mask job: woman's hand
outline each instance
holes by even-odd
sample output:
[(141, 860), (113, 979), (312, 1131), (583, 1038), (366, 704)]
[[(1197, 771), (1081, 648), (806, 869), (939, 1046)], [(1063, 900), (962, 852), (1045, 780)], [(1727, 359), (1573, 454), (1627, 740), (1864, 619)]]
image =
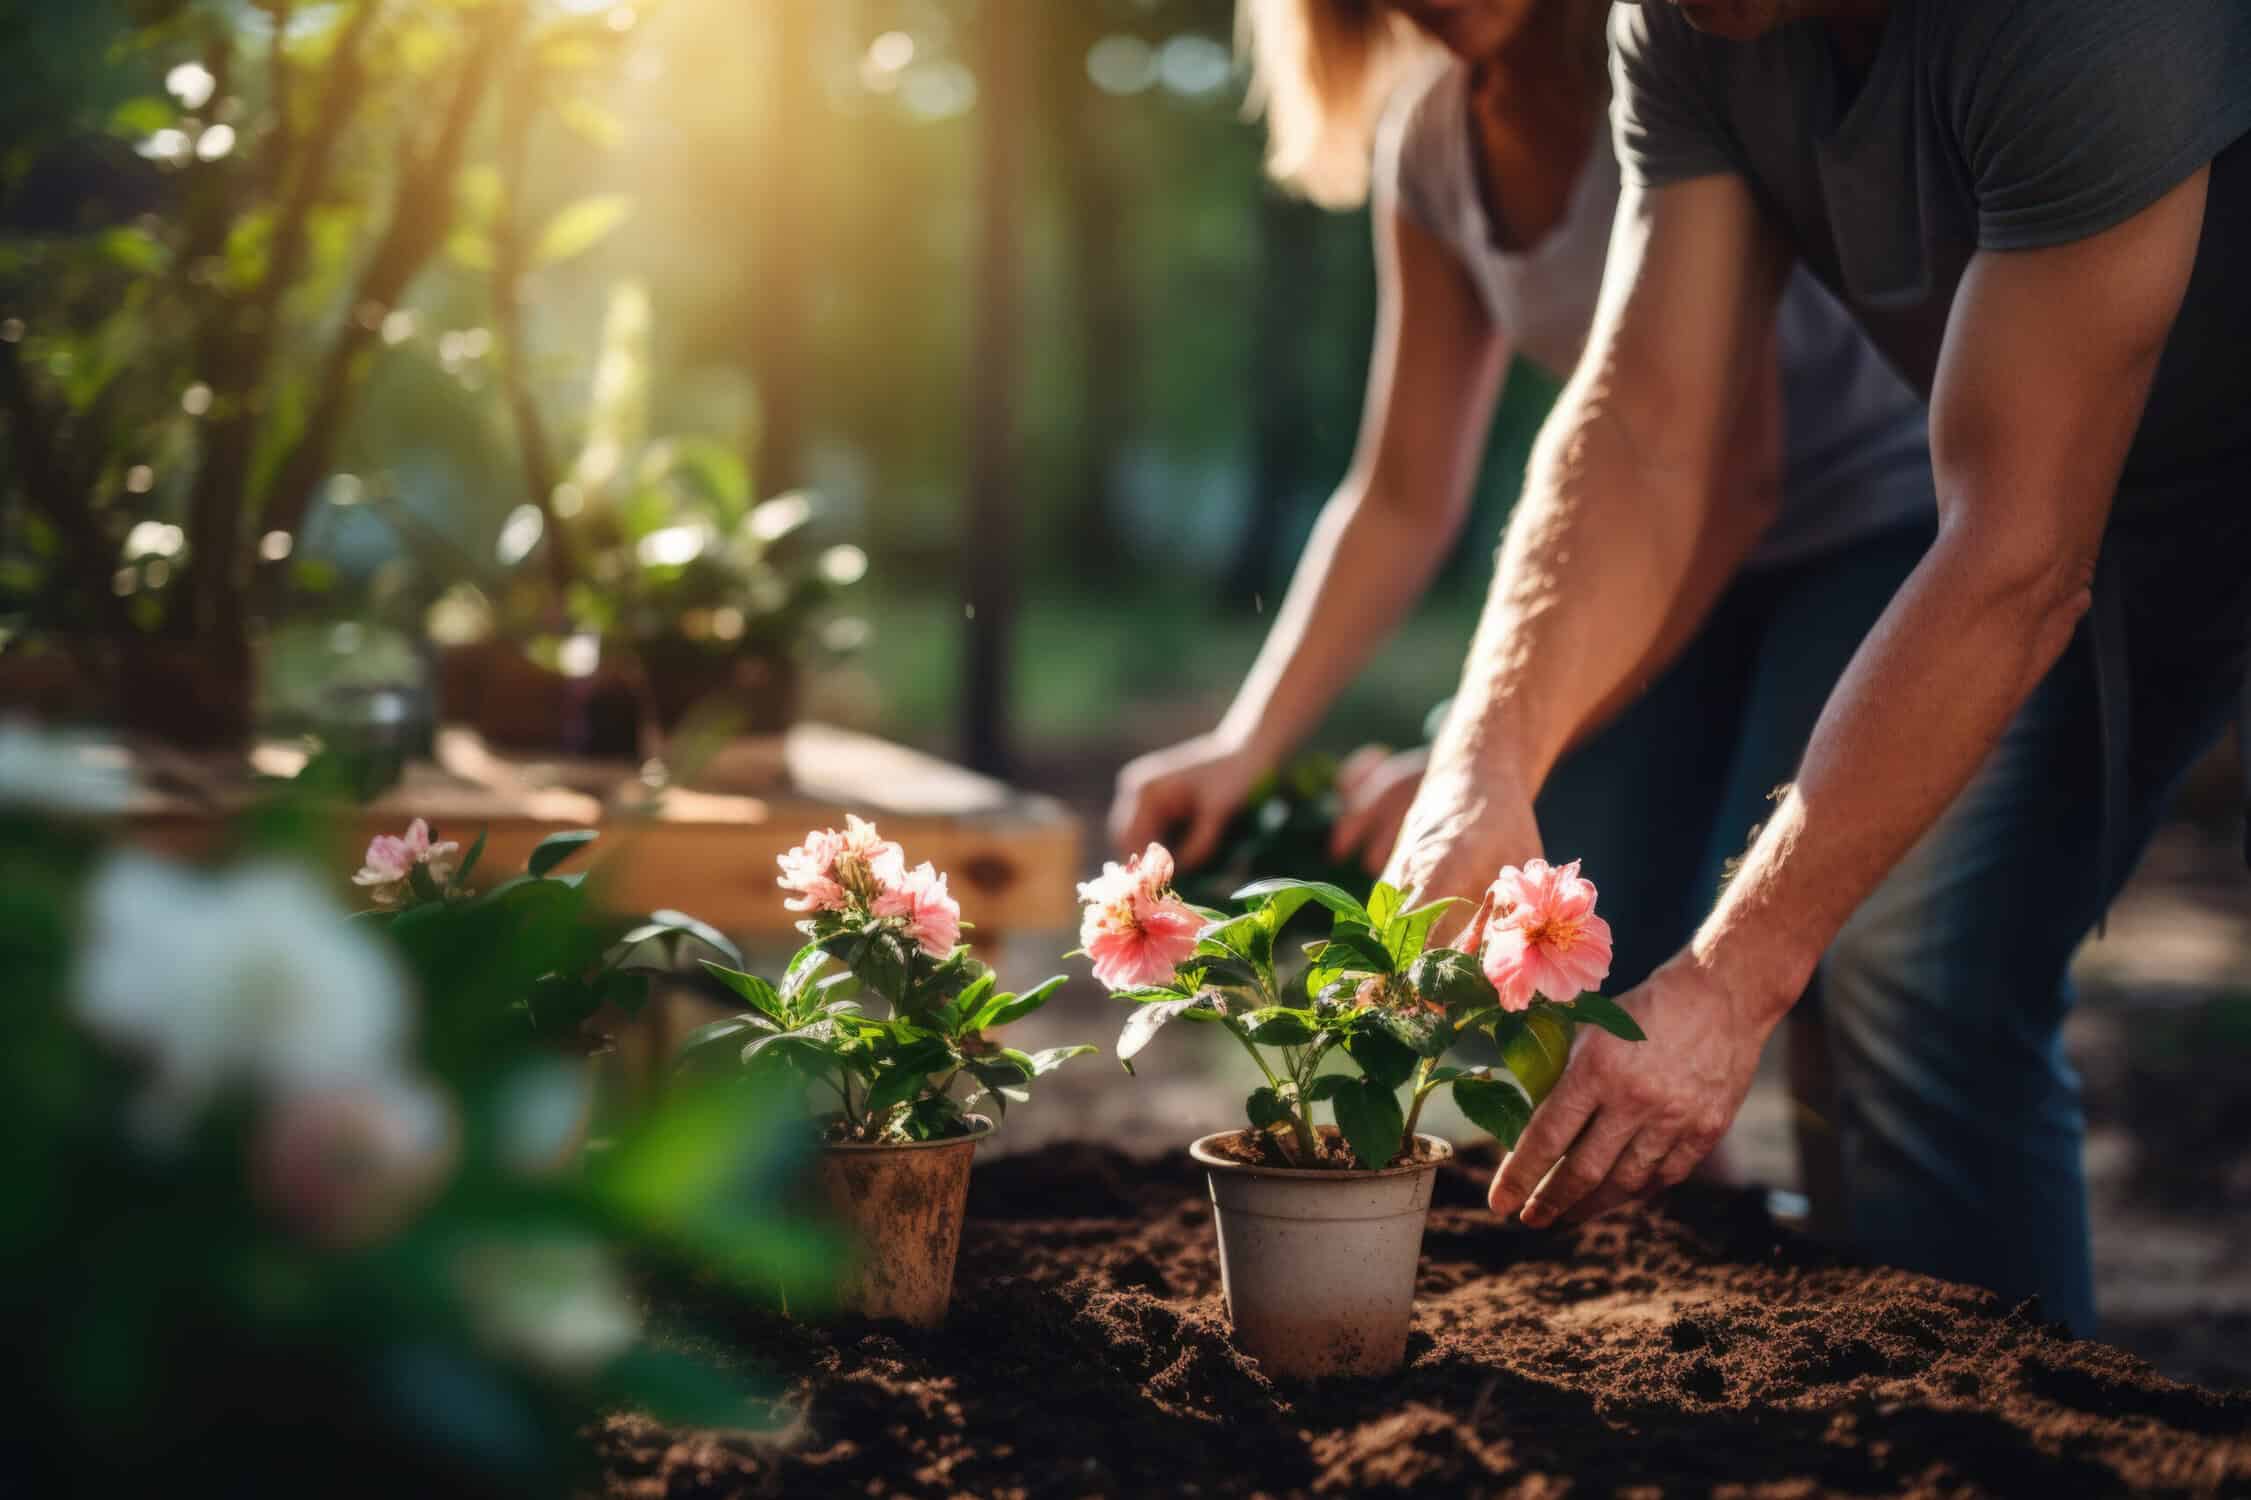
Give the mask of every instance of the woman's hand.
[[(1140, 851), (1147, 843), (1178, 837), (1173, 847), (1180, 869), (1192, 870), (1209, 860), (1229, 819), (1243, 806), (1251, 788), (1268, 767), (1246, 748), (1216, 734), (1207, 734), (1137, 757), (1121, 770), (1108, 821), (1111, 842), (1119, 851)], [(1185, 825), (1185, 835), (1173, 833)]]
[(1340, 862), (1357, 855), (1371, 876), (1382, 872), (1398, 840), (1400, 829), (1424, 776), (1430, 754), (1425, 746), (1395, 753), (1380, 745), (1367, 745), (1354, 752), (1341, 763), (1335, 782), (1341, 808), (1330, 838), (1330, 855)]

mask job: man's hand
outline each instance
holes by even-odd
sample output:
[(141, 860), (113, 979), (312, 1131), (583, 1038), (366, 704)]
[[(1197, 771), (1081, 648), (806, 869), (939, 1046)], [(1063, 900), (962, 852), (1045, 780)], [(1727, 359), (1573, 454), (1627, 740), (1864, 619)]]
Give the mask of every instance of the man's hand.
[(1743, 1014), (1724, 986), (1686, 953), (1670, 961), (1620, 1002), (1648, 1033), (1646, 1042), (1628, 1043), (1586, 1026), (1561, 1077), (1501, 1166), (1489, 1192), (1490, 1207), (1502, 1217), (1518, 1210), (1529, 1227), (1594, 1217), (1649, 1191), (1679, 1184), (1717, 1144), (1747, 1095), (1767, 1035), (1778, 1018)]
[(1341, 809), (1330, 838), (1330, 855), (1339, 862), (1357, 855), (1371, 876), (1381, 873), (1397, 844), (1402, 824), (1415, 798), (1430, 760), (1427, 747), (1394, 752), (1378, 745), (1362, 746), (1340, 764), (1336, 784)]
[[(1108, 821), (1112, 844), (1121, 851), (1137, 852), (1151, 841), (1180, 837), (1174, 852), (1182, 870), (1194, 869), (1212, 857), (1227, 822), (1244, 804), (1250, 789), (1267, 768), (1247, 750), (1218, 735), (1203, 735), (1137, 758), (1122, 768)], [(1185, 835), (1173, 833), (1185, 824)]]
[[(1505, 864), (1521, 864), (1542, 851), (1531, 799), (1515, 776), (1481, 771), (1471, 759), (1442, 753), (1434, 757), (1407, 814), (1384, 878), (1405, 893), (1411, 906), (1450, 897), (1466, 900), (1465, 915), (1477, 902)], [(1452, 941), (1443, 923), (1437, 937)]]

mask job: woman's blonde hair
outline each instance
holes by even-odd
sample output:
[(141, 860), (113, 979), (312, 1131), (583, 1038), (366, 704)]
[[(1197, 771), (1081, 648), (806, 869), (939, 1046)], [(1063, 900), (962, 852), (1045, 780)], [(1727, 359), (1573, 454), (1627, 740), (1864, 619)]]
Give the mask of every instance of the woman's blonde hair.
[(1269, 139), (1266, 165), (1272, 179), (1328, 208), (1356, 208), (1368, 197), (1373, 144), (1380, 113), (1404, 66), (1426, 45), (1420, 32), (1383, 0), (1238, 0), (1237, 42), (1253, 69), (1246, 111), (1266, 117)]

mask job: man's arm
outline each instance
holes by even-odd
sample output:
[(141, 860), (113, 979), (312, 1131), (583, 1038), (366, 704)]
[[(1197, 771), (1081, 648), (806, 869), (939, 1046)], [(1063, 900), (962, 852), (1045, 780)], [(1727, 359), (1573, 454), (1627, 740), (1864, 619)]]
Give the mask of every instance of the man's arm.
[(1583, 360), (1542, 431), (1455, 702), (1391, 862), (1391, 879), (1422, 897), (1474, 896), (1502, 865), (1540, 853), (1530, 802), (1556, 759), (1612, 705), (1635, 690), (1686, 639), (1771, 518), (1778, 498), (1779, 402), (1772, 357), (1774, 313), (1788, 264), (1739, 178), (1712, 175), (1650, 192), (1628, 188), (1618, 209), (1601, 303)]
[(1596, 1035), (1582, 1045), (1495, 1182), (1491, 1203), (1503, 1214), (1523, 1203), (1526, 1223), (1599, 1210), (1656, 1182), (1678, 1182), (1712, 1146), (1739, 1106), (1765, 1037), (1796, 998), (1842, 923), (1962, 789), (2067, 643), (2089, 601), (2093, 570), (2120, 473), (2196, 260), (2207, 175), (2201, 172), (2118, 228), (2063, 247), (1978, 255), (1956, 296), (1934, 393), (1932, 425), (1941, 535), (1856, 655), (1816, 726), (1796, 784), (1693, 943), (1625, 1001), (1651, 1035), (1638, 1054)]

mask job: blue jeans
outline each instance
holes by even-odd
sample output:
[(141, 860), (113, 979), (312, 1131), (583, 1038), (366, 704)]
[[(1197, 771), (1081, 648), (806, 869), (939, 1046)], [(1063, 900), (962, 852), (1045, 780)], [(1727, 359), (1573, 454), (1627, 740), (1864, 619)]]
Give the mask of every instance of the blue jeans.
[[(2045, 1313), (2086, 1334), (2094, 1322), (2078, 1081), (2060, 1046), (2071, 956), (2156, 828), (2172, 786), (2221, 731), (2238, 699), (2251, 645), (2251, 502), (2185, 527), (2164, 516), (2115, 523), (2104, 553), (2121, 580), (2129, 735), (2120, 767), (2124, 814), (2107, 847), (2125, 857), (2105, 869), (2103, 728), (2092, 655), (2084, 639), (2069, 650), (2022, 710), (1971, 785), (1849, 922), (1821, 964), (1814, 989), (1834, 1068), (1849, 1229), (1855, 1249), (1875, 1260), (2042, 1301)], [(1545, 845), (1559, 856), (1585, 856), (1618, 939), (1612, 993), (1637, 982), (1687, 940), (1764, 810), (1767, 790), (1789, 779), (1831, 685), (1930, 539), (1911, 527), (1801, 565), (1745, 577), (1720, 603), (1708, 628), (1647, 692), (1561, 766), (1537, 806)]]

